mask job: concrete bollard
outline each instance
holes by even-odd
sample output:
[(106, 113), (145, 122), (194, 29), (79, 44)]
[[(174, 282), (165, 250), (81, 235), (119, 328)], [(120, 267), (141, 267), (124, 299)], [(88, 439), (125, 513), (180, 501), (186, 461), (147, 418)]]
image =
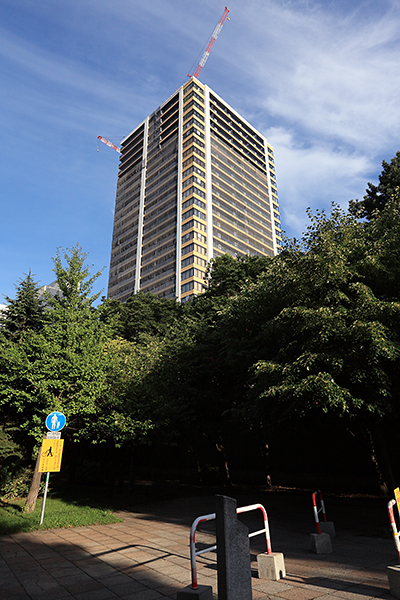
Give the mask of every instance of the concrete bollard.
[(193, 589), (190, 585), (177, 592), (177, 600), (213, 600), (213, 592), (211, 586), (202, 585), (198, 585), (197, 589)]
[(286, 576), (284, 557), (283, 553), (264, 553), (257, 555), (258, 575), (260, 579), (274, 580), (278, 580)]
[(320, 521), (320, 527), (321, 533), (325, 533), (329, 535), (331, 539), (335, 538), (335, 529), (334, 524), (331, 520), (326, 522), (322, 521), (321, 523)]
[(332, 553), (332, 549), (331, 540), (329, 534), (325, 533), (315, 534), (310, 534), (311, 550), (317, 554), (327, 554)]
[(252, 600), (250, 549), (248, 533), (248, 528), (238, 520), (236, 511), (237, 503), (235, 499), (220, 495), (216, 495), (216, 518), (217, 552), (218, 596), (218, 600)]
[(390, 589), (390, 594), (394, 597), (400, 599), (400, 565), (393, 566), (387, 566), (387, 573)]

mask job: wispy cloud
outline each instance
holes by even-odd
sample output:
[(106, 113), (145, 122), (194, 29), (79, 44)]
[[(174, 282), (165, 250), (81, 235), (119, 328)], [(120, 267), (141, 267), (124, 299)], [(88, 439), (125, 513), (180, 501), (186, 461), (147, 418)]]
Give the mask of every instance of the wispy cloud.
[(355, 146), (360, 145), (372, 152), (399, 137), (400, 113), (397, 109), (400, 93), (400, 39), (398, 33), (400, 29), (400, 10), (391, 9), (384, 15), (363, 14), (361, 8), (349, 15), (329, 12), (329, 5), (323, 9), (307, 8), (304, 2), (300, 11), (291, 3), (270, 2), (263, 6), (254, 6), (244, 13), (246, 30), (239, 45), (232, 45), (231, 62), (245, 63), (247, 71), (254, 77), (255, 84), (251, 100), (273, 117), (284, 121), (306, 137), (319, 136)]
[[(17, 262), (8, 264), (7, 285), (0, 279), (0, 293), (13, 294), (12, 282), (29, 267), (32, 255), (35, 259), (34, 272), (46, 283), (47, 278), (36, 265), (41, 255), (45, 264), (56, 246), (74, 244), (78, 239), (101, 266), (109, 261), (109, 242), (112, 228), (111, 207), (113, 203), (117, 173), (117, 156), (105, 147), (96, 152), (97, 135), (121, 140), (185, 81), (187, 73), (224, 9), (213, 0), (82, 0), (75, 2), (43, 0), (39, 2), (3, 0), (0, 30), (0, 74), (2, 81), (0, 107), (4, 120), (0, 161), (5, 227), (0, 250)], [(397, 0), (256, 0), (229, 0), (230, 16), (200, 78), (266, 135), (274, 147), (283, 229), (297, 238), (306, 227), (305, 208), (328, 208), (332, 200), (346, 206), (349, 199), (363, 196), (367, 181), (376, 179), (383, 158), (389, 161), (399, 148), (400, 118), (400, 7)]]
[(328, 208), (332, 203), (341, 204), (343, 209), (347, 209), (348, 200), (357, 196), (366, 188), (364, 174), (371, 168), (371, 164), (365, 156), (341, 150), (333, 151), (329, 145), (320, 144), (306, 147), (296, 142), (292, 133), (282, 128), (274, 128), (267, 131), (268, 138), (274, 140), (279, 192), (284, 199), (281, 203), (282, 220), (285, 228), (298, 236), (304, 229), (306, 208)]
[(379, 171), (382, 158), (390, 159), (398, 148), (400, 128), (400, 80), (398, 76), (400, 69), (400, 8), (395, 3), (387, 3), (385, 7), (367, 2), (359, 2), (340, 11), (337, 3), (289, 2), (272, 1), (264, 4), (253, 2), (232, 12), (232, 23), (223, 34), (230, 37), (227, 46), (222, 45), (225, 60), (232, 70), (238, 64), (243, 70), (243, 85), (239, 85), (237, 91), (227, 90), (225, 95), (231, 93), (237, 108), (268, 137), (275, 149), (279, 190), (284, 227), (297, 236), (306, 223), (305, 210), (307, 206), (325, 208), (334, 200), (345, 206), (351, 197), (362, 197), (371, 173)]

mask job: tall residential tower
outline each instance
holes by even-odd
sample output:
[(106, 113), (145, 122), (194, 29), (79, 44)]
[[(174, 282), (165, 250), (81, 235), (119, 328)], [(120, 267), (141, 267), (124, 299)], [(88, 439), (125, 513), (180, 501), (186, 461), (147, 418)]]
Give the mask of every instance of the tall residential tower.
[(265, 137), (261, 134), (207, 86), (192, 77), (122, 141), (116, 200), (108, 292), (108, 296), (123, 301), (139, 290), (167, 298), (177, 298), (183, 302), (200, 293), (208, 261), (225, 253), (233, 255), (275, 255), (281, 240), (280, 221), (273, 152)]

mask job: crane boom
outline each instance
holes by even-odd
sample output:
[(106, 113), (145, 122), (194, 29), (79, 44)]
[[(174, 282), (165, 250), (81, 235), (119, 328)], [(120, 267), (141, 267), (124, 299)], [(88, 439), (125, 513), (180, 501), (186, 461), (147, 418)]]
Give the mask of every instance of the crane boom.
[(121, 154), (121, 152), (120, 148), (105, 138), (101, 136), (97, 136), (99, 140), (100, 140), (108, 146), (112, 148), (120, 154)]
[(197, 78), (202, 70), (208, 58), (216, 40), (219, 34), (230, 11), (225, 7), (223, 14), (217, 24), (204, 52), (198, 64), (193, 76)]

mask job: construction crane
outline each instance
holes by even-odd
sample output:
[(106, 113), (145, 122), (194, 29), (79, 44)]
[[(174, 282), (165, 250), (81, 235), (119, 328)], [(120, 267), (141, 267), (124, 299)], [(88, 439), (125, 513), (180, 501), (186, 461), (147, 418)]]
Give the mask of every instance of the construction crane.
[[(194, 73), (193, 77), (197, 78), (201, 72), (208, 58), (218, 36), (221, 31), (226, 19), (230, 20), (229, 19), (228, 14), (230, 12), (225, 5), (224, 11), (213, 32), (208, 42), (205, 50), (198, 64)], [(117, 146), (105, 138), (99, 135), (98, 138), (102, 142), (116, 151), (121, 155), (121, 149)], [(189, 74), (188, 77), (192, 77)]]
[(111, 142), (105, 138), (101, 136), (97, 136), (99, 140), (103, 141), (102, 142), (116, 151), (120, 154), (121, 154), (121, 149)]
[(223, 14), (216, 26), (208, 42), (205, 50), (201, 58), (193, 75), (196, 79), (199, 76), (208, 58), (218, 36), (230, 11), (225, 7)]

